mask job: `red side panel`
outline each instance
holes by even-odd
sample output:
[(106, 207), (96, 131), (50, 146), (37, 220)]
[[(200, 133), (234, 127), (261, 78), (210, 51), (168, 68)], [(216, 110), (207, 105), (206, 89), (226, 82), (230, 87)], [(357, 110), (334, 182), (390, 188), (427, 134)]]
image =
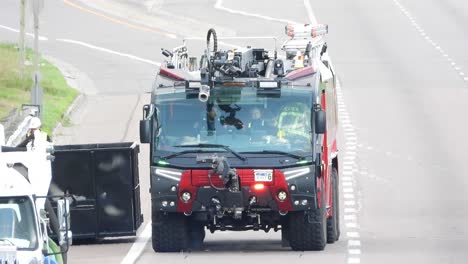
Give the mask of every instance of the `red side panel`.
[[(322, 172), (322, 178), (320, 179), (324, 180), (324, 184), (325, 190), (321, 190), (321, 191), (325, 191), (326, 207), (330, 207), (330, 206), (332, 202), (332, 195), (330, 195), (331, 185), (328, 175), (329, 175), (329, 165), (328, 167), (329, 161), (330, 150), (328, 147), (328, 127), (327, 130), (325, 134), (324, 135), (323, 148), (322, 163), (323, 161)], [(327, 107), (326, 106), (326, 95), (324, 91), (322, 94), (321, 101), (322, 109), (326, 111)], [(322, 195), (319, 194), (318, 204), (320, 205), (322, 204), (321, 199)], [(319, 189), (321, 185), (321, 184), (320, 180), (317, 182)], [(330, 215), (331, 213), (331, 209), (329, 213)]]
[(295, 70), (289, 73), (285, 76), (286, 79), (291, 80), (296, 80), (304, 77), (309, 76), (315, 73), (316, 71), (316, 70), (313, 66), (309, 66), (299, 69)]
[[(179, 200), (177, 204), (177, 211), (180, 212), (191, 212), (192, 204), (195, 199), (196, 199), (197, 191), (197, 187), (193, 186), (191, 182), (191, 172), (192, 171), (188, 170), (182, 174), (181, 179), (179, 186)], [(190, 192), (192, 199), (190, 199), (188, 203), (183, 202), (180, 198), (182, 193), (184, 192), (186, 191)]]
[(176, 81), (184, 81), (185, 79), (182, 73), (175, 70), (170, 69), (162, 67), (160, 69), (160, 75), (170, 78)]

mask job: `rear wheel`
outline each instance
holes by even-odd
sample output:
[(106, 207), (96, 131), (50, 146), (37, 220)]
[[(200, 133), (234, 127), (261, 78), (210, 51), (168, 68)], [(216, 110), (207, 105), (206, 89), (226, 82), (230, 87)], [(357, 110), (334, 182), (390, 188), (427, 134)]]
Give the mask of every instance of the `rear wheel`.
[(338, 176), (338, 172), (336, 168), (332, 168), (332, 178), (331, 176), (332, 183), (332, 216), (327, 219), (327, 243), (333, 243), (338, 240), (340, 235), (339, 222), (339, 197)]
[(321, 207), (317, 209), (304, 212), (292, 212), (289, 216), (289, 221), (288, 225), (289, 229), (288, 235), (291, 248), (297, 251), (307, 251), (311, 250), (316, 251), (323, 250), (326, 245), (326, 213), (323, 180), (322, 182), (322, 187), (320, 192), (321, 198)]
[(190, 235), (186, 217), (184, 215), (175, 213), (170, 213), (165, 215), (163, 212), (155, 211), (153, 209), (152, 216), (152, 244), (154, 251), (159, 252), (178, 252), (182, 250), (186, 250), (188, 248), (190, 239)]

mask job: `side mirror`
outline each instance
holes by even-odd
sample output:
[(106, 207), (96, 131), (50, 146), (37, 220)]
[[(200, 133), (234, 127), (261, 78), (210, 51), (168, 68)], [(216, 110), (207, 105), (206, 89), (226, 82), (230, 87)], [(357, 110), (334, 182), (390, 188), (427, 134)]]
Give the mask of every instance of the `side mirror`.
[(326, 112), (323, 110), (319, 110), (314, 113), (315, 117), (315, 133), (318, 134), (324, 134), (326, 131)]
[(140, 142), (143, 143), (150, 143), (151, 141), (151, 120), (141, 120), (140, 123)]
[(57, 201), (57, 214), (59, 225), (59, 244), (60, 246), (64, 246), (66, 245), (67, 247), (71, 246), (72, 242), (72, 233), (70, 230), (70, 204), (69, 200), (65, 198), (66, 199), (61, 199)]
[(151, 105), (145, 105), (143, 108), (143, 120), (140, 121), (140, 142), (143, 143), (150, 143), (151, 141), (151, 130), (152, 125), (151, 118), (154, 113), (154, 107)]

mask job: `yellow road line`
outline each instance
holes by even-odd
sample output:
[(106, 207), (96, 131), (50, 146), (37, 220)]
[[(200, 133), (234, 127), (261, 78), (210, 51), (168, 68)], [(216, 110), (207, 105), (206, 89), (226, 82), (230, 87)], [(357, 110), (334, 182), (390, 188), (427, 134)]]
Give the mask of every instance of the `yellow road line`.
[(100, 17), (115, 23), (118, 24), (122, 25), (135, 29), (147, 32), (162, 34), (173, 38), (177, 37), (174, 34), (160, 30), (148, 27), (137, 25), (115, 18), (109, 16), (92, 10), (84, 7), (75, 3), (70, 0), (63, 0), (65, 4), (80, 10)]

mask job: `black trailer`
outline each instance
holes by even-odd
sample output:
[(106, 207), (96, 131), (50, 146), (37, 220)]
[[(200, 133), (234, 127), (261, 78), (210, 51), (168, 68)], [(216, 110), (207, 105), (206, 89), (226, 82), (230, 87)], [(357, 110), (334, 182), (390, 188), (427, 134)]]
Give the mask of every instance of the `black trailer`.
[(61, 195), (65, 192), (69, 193), (73, 199), (71, 211), (71, 228), (74, 239), (97, 239), (107, 237), (130, 236), (136, 235), (136, 231), (143, 221), (143, 215), (141, 214), (138, 163), (139, 145), (130, 142), (128, 143), (94, 144), (78, 145), (63, 145), (55, 146), (55, 159), (52, 165), (52, 183), (49, 191), (49, 195)]

